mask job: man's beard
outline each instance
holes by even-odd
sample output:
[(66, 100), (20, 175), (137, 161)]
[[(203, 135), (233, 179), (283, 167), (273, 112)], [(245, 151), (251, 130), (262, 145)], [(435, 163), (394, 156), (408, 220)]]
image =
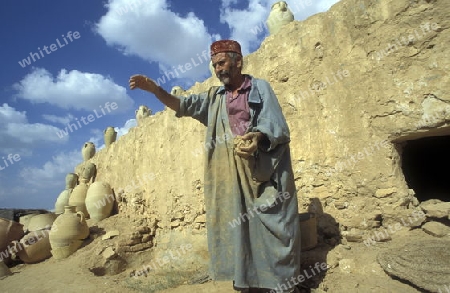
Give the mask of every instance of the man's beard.
[(231, 79), (230, 78), (230, 72), (228, 71), (222, 71), (217, 74), (218, 79), (225, 85), (231, 84), (230, 83)]

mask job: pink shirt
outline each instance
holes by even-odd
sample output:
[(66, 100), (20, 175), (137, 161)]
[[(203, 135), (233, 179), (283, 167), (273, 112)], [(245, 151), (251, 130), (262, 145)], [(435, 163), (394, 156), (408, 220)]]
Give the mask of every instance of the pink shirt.
[(247, 130), (250, 118), (250, 114), (248, 102), (248, 98), (251, 87), (251, 81), (249, 76), (245, 75), (245, 79), (242, 85), (238, 88), (236, 96), (232, 97), (232, 93), (230, 90), (226, 90), (226, 104), (230, 125), (231, 130), (234, 135), (243, 135)]

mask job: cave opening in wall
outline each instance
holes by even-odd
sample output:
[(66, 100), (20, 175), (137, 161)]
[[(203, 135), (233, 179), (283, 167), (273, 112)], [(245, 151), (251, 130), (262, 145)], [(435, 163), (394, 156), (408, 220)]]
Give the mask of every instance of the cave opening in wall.
[(413, 140), (407, 140), (403, 146), (402, 155), (402, 169), (408, 186), (415, 191), (415, 195), (420, 202), (430, 199), (438, 199), (450, 202), (450, 136), (433, 136), (431, 137), (425, 137)]

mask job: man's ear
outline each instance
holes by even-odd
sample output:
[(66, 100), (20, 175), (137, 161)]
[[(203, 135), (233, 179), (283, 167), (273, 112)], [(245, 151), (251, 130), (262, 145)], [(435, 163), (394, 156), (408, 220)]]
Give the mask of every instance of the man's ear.
[(243, 66), (243, 59), (241, 55), (237, 55), (236, 60), (236, 66), (240, 69), (242, 70)]

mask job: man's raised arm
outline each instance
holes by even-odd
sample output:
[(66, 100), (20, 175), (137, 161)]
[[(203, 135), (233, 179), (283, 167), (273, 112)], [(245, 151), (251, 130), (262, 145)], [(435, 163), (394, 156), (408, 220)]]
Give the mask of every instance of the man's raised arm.
[(154, 94), (162, 103), (176, 112), (178, 112), (180, 107), (180, 100), (176, 97), (167, 92), (161, 87), (156, 84), (153, 80), (143, 75), (134, 75), (130, 77), (129, 84), (130, 90), (134, 90), (136, 87)]

